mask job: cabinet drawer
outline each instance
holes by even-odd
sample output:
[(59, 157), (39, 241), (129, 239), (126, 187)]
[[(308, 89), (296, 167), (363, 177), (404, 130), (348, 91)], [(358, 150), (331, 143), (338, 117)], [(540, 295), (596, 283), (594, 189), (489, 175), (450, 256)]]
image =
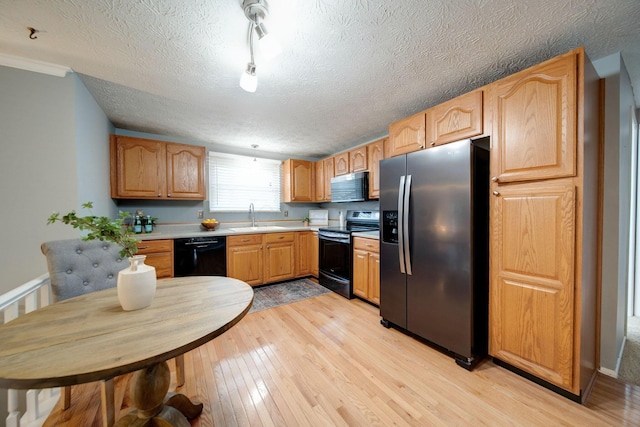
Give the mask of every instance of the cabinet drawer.
[(380, 248), (379, 240), (358, 237), (354, 237), (354, 249), (357, 249), (372, 252), (379, 252), (379, 246)]
[(154, 253), (146, 256), (145, 264), (155, 267), (156, 273), (157, 278), (173, 277), (173, 255), (170, 253)]
[(138, 249), (138, 254), (145, 255), (150, 253), (161, 252), (171, 252), (173, 249), (173, 240), (148, 240), (146, 241), (142, 241), (137, 243)]
[(252, 235), (228, 236), (227, 239), (227, 246), (237, 246), (255, 244), (262, 244), (262, 234), (250, 234)]
[(265, 234), (265, 241), (266, 243), (289, 242), (293, 242), (294, 240), (295, 234), (292, 232), (286, 232), (282, 233), (271, 233)]

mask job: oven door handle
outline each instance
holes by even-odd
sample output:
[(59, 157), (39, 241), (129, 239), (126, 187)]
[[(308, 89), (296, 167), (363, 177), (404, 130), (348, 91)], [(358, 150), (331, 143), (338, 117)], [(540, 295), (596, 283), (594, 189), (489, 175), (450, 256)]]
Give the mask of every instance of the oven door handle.
[(342, 285), (346, 285), (346, 286), (350, 285), (350, 281), (349, 280), (334, 274), (330, 274), (325, 271), (319, 271), (320, 276), (323, 276), (332, 280)]

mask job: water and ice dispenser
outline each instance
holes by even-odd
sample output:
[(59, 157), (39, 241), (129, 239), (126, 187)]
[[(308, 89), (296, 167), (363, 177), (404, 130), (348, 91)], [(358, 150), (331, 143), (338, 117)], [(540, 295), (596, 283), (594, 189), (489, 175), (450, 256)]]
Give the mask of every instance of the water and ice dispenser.
[(394, 211), (383, 211), (382, 230), (382, 238), (383, 242), (390, 243), (398, 243), (398, 210)]

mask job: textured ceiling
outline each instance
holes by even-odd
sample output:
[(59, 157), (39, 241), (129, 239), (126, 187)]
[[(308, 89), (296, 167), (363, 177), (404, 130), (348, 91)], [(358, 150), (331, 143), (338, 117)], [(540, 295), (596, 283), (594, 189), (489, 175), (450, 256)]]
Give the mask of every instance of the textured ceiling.
[[(620, 51), (634, 80), (637, 104), (640, 98), (640, 0), (402, 0), (269, 0), (270, 14), (265, 24), (281, 41), (283, 53), (271, 62), (264, 61), (256, 45), (258, 89), (252, 94), (242, 91), (237, 82), (249, 59), (247, 30), (248, 22), (238, 0), (0, 0), (0, 52), (72, 67), (116, 127), (211, 143), (213, 148), (246, 149), (257, 143), (260, 151), (297, 156), (322, 157), (386, 135), (389, 123), (584, 44), (592, 61)], [(37, 39), (29, 40), (27, 27), (38, 28)]]

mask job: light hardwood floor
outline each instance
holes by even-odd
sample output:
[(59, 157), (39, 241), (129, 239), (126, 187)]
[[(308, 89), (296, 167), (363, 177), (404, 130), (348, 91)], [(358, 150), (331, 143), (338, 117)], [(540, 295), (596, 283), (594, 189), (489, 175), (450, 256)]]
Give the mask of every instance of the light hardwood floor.
[[(571, 426), (640, 425), (640, 387), (625, 385), (607, 377), (600, 376), (587, 406), (579, 405), (486, 360), (471, 372), (458, 367), (451, 358), (393, 329), (386, 329), (379, 324), (378, 309), (358, 300), (347, 300), (335, 294), (327, 294), (311, 299), (247, 315), (239, 324), (213, 341), (185, 355), (186, 383), (179, 391), (205, 404), (203, 414), (191, 423), (195, 427), (220, 426), (478, 426)], [(73, 387), (71, 408), (62, 413), (57, 405), (44, 426), (100, 426), (99, 391), (96, 383)], [(116, 419), (129, 410), (128, 386), (130, 374), (116, 379)], [(172, 390), (175, 383), (175, 376), (172, 370)]]

